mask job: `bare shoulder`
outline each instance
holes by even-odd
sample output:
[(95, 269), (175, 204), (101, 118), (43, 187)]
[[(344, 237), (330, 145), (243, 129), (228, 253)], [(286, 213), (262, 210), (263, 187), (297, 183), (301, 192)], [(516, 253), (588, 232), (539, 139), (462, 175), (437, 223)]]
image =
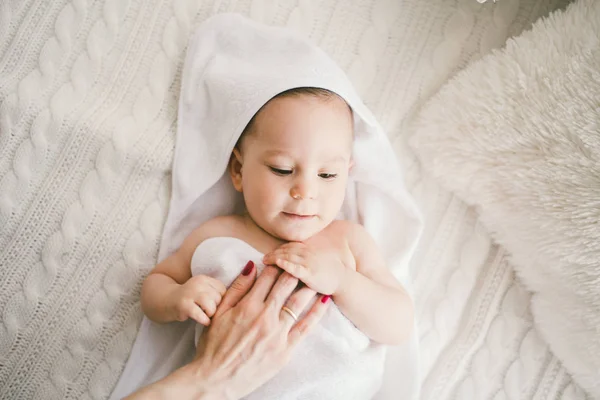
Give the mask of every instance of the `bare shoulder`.
[(355, 229), (355, 225), (361, 226), (358, 224), (356, 224), (350, 221), (344, 220), (333, 220), (328, 227), (331, 233), (347, 235), (347, 234), (351, 234), (354, 229)]
[(208, 239), (213, 237), (230, 236), (236, 236), (240, 234), (240, 232), (246, 229), (242, 217), (235, 215), (228, 215), (224, 216), (219, 216), (211, 219), (202, 224), (193, 231), (184, 241), (182, 247), (195, 249), (199, 244)]
[(365, 237), (371, 238), (370, 236), (364, 227), (360, 224), (351, 221), (343, 220), (337, 220), (332, 222), (330, 226), (331, 232), (346, 238), (350, 246), (357, 243), (363, 241)]
[(178, 249), (154, 268), (150, 273), (161, 273), (169, 276), (181, 285), (191, 277), (190, 263), (194, 252), (198, 245), (204, 241), (212, 237), (223, 236), (233, 236), (231, 232), (238, 232), (245, 227), (238, 216), (220, 216), (207, 221), (192, 231), (186, 238)]
[(389, 286), (399, 287), (400, 285), (387, 267), (385, 260), (381, 251), (375, 240), (363, 225), (348, 221), (336, 221), (336, 225), (332, 229), (338, 229), (339, 234), (343, 234), (346, 239), (349, 248), (356, 262), (356, 271), (371, 279)]
[(375, 241), (363, 225), (349, 221), (339, 221), (339, 233), (344, 235), (346, 239), (349, 248), (355, 258), (359, 264), (367, 259), (371, 260), (376, 259), (378, 260), (377, 265), (381, 261), (378, 247)]
[(219, 235), (227, 234), (233, 231), (236, 231), (245, 227), (244, 221), (242, 217), (238, 215), (226, 215), (216, 217), (204, 223), (200, 228), (210, 232), (214, 232)]
[(347, 246), (355, 258), (359, 256), (363, 253), (365, 248), (372, 248), (374, 245), (370, 236), (364, 227), (360, 224), (345, 220), (334, 220), (328, 227), (328, 235), (344, 240)]

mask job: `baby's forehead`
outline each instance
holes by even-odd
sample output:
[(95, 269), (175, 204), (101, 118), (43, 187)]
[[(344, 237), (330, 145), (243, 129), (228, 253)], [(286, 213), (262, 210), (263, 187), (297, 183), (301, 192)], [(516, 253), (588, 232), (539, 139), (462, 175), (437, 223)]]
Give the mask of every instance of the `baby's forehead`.
[(316, 152), (320, 152), (338, 154), (344, 154), (351, 150), (354, 142), (354, 135), (351, 129), (334, 132), (333, 131), (321, 132), (313, 132), (306, 130), (299, 131), (293, 129), (293, 126), (287, 126), (291, 129), (277, 129), (277, 126), (269, 127), (266, 122), (262, 127), (258, 126), (254, 133), (250, 134), (248, 142), (255, 146), (259, 147), (262, 151), (271, 155), (278, 155), (278, 153), (293, 153), (297, 147), (310, 148)]
[(354, 135), (354, 115), (347, 103), (339, 96), (334, 93), (326, 97), (302, 93), (276, 97), (267, 102), (253, 117), (245, 129), (238, 143), (243, 149), (251, 146), (260, 151), (272, 148), (286, 149), (291, 146), (298, 146), (306, 152), (328, 152), (345, 155), (352, 150)]
[[(257, 112), (253, 118), (255, 130), (259, 133), (267, 131), (266, 128), (272, 125), (284, 124), (288, 125), (294, 123), (300, 125), (304, 125), (309, 120), (316, 124), (328, 122), (352, 134), (354, 126), (354, 114), (351, 108), (341, 98), (317, 99), (307, 95), (295, 96), (297, 98), (302, 97), (311, 102), (310, 108), (303, 107), (300, 102), (289, 101), (285, 98), (281, 99), (273, 99)], [(325, 117), (327, 121), (320, 120)], [(314, 113), (316, 111), (317, 118)], [(286, 103), (282, 104), (284, 100)]]
[[(292, 146), (284, 147), (286, 146), (273, 146), (265, 145), (262, 149), (261, 154), (265, 157), (271, 157), (275, 158), (279, 157), (288, 158), (295, 158), (297, 151), (297, 149)], [(338, 147), (337, 151), (327, 151), (313, 152), (312, 154), (314, 158), (318, 159), (318, 161), (335, 162), (346, 162), (349, 158), (349, 153)]]

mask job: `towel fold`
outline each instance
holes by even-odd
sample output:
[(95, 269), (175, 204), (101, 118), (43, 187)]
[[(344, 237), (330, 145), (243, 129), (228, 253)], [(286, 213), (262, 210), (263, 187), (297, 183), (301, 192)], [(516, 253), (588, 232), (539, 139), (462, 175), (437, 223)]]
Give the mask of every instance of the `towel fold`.
[[(421, 222), (417, 208), (405, 189), (398, 163), (385, 134), (371, 113), (364, 105), (342, 70), (321, 50), (306, 40), (285, 29), (261, 25), (236, 14), (220, 14), (205, 21), (192, 36), (188, 47), (182, 75), (175, 154), (173, 163), (172, 196), (159, 250), (159, 262), (174, 252), (194, 228), (216, 216), (233, 214), (243, 209), (243, 198), (234, 189), (225, 171), (232, 150), (244, 128), (256, 112), (273, 97), (286, 90), (298, 87), (318, 87), (335, 92), (349, 104), (353, 111), (355, 138), (353, 148), (354, 163), (341, 216), (363, 225), (379, 246), (389, 267), (397, 278), (410, 290), (408, 264), (421, 231)], [(162, 378), (194, 357), (194, 324), (190, 322), (160, 325), (144, 318), (127, 364), (111, 398), (118, 399), (140, 387)], [(394, 351), (395, 357), (386, 364), (386, 375), (394, 379), (394, 398), (416, 399), (418, 383), (417, 335), (413, 334), (410, 342)], [(321, 388), (329, 391), (327, 399), (347, 399), (343, 386)], [(401, 372), (397, 377), (390, 368)], [(301, 382), (307, 387), (312, 382)], [(293, 386), (299, 382), (287, 382)], [(243, 260), (238, 269), (248, 260)]]

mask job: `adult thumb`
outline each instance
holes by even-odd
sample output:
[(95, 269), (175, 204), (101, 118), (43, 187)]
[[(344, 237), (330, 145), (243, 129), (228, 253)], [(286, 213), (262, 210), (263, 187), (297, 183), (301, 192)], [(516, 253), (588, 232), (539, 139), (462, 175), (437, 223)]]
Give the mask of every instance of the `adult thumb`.
[(219, 315), (236, 306), (239, 301), (245, 296), (252, 287), (256, 279), (257, 272), (253, 261), (248, 261), (248, 262), (242, 271), (227, 290), (220, 303), (215, 313), (215, 316)]

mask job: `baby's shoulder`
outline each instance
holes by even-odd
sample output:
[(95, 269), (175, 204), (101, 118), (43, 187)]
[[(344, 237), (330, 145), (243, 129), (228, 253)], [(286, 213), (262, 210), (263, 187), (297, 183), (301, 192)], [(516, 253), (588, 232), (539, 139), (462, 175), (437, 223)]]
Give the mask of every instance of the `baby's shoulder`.
[(356, 236), (360, 235), (360, 230), (363, 229), (361, 225), (351, 221), (343, 220), (335, 220), (326, 228), (325, 236), (330, 238), (336, 242), (341, 240), (352, 250), (353, 244), (356, 240)]
[(227, 237), (231, 236), (235, 237), (244, 233), (247, 228), (242, 217), (237, 215), (226, 215), (213, 218), (207, 221), (198, 228), (202, 231), (202, 236), (206, 239), (213, 237)]
[(241, 217), (236, 215), (226, 215), (213, 218), (205, 222), (192, 231), (185, 241), (184, 246), (190, 249), (194, 249), (202, 242), (210, 238), (217, 237), (238, 237), (244, 234), (246, 227)]
[(358, 230), (365, 229), (359, 224), (351, 221), (345, 220), (334, 220), (328, 227), (331, 233), (338, 235), (342, 235), (345, 237), (352, 235)]
[(366, 241), (372, 241), (371, 237), (364, 226), (358, 223), (346, 220), (337, 220), (333, 222), (332, 221), (330, 234), (336, 235), (338, 237), (343, 237), (353, 253), (357, 248), (362, 248), (362, 247)]

